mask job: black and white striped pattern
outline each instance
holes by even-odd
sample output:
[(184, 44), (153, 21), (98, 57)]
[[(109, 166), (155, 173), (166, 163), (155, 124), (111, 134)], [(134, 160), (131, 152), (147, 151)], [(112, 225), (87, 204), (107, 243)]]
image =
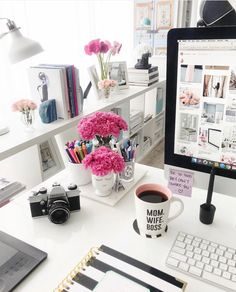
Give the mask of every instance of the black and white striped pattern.
[[(88, 292), (93, 290), (99, 282), (103, 279), (107, 271), (112, 271), (131, 280), (136, 283), (146, 288), (151, 292), (177, 292), (184, 291), (185, 285), (183, 282), (165, 273), (128, 256), (110, 248), (106, 246), (102, 245), (100, 249), (99, 254), (94, 257), (89, 261), (88, 266), (73, 278), (73, 283), (67, 291), (66, 289), (62, 292)], [(113, 283), (113, 285), (117, 285), (120, 283)], [(109, 292), (108, 290), (103, 292)], [(129, 292), (135, 292), (134, 290)]]

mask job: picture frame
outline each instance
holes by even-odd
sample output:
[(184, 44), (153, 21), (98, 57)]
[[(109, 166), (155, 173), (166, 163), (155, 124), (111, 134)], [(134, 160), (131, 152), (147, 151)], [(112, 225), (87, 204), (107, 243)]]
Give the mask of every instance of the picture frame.
[(171, 0), (161, 0), (156, 3), (156, 27), (159, 29), (171, 29), (173, 25), (173, 1)]
[(98, 86), (98, 83), (100, 79), (99, 78), (95, 65), (93, 65), (87, 68), (89, 76), (92, 86), (94, 93), (96, 98), (99, 99), (101, 98), (102, 93)]
[(39, 144), (38, 145), (38, 150), (40, 162), (41, 174), (42, 181), (46, 180), (60, 171), (65, 168), (65, 166), (62, 158), (56, 141), (54, 137), (53, 137)]
[(116, 62), (109, 62), (108, 65), (108, 75), (110, 79), (116, 80), (118, 85), (118, 89), (125, 89), (129, 88), (128, 77), (127, 65), (125, 61), (118, 61)]

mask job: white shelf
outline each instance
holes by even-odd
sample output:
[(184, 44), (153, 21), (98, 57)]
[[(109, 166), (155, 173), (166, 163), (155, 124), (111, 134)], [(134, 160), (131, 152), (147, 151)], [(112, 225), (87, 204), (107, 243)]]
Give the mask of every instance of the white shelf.
[(0, 136), (0, 161), (25, 149), (32, 146), (40, 143), (72, 127), (76, 127), (80, 118), (87, 115), (97, 111), (102, 110), (106, 111), (123, 103), (141, 95), (157, 87), (164, 80), (160, 80), (160, 81), (148, 87), (133, 86), (125, 90), (121, 90), (117, 95), (107, 100), (101, 100), (89, 102), (85, 102), (84, 109), (83, 113), (79, 116), (68, 120), (58, 120), (52, 123), (48, 124), (44, 124), (38, 121), (35, 126), (35, 131), (32, 133), (25, 133), (16, 117), (10, 126), (10, 132), (4, 135)]

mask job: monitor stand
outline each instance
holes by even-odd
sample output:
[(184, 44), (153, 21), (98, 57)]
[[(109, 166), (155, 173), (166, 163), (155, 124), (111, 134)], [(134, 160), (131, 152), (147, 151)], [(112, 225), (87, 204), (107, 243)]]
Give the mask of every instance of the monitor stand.
[(204, 224), (212, 224), (213, 220), (214, 220), (214, 216), (216, 208), (212, 203), (211, 205), (213, 191), (215, 175), (215, 169), (213, 166), (210, 173), (209, 185), (208, 186), (208, 191), (207, 196), (206, 203), (200, 205), (200, 212), (199, 217), (200, 221)]

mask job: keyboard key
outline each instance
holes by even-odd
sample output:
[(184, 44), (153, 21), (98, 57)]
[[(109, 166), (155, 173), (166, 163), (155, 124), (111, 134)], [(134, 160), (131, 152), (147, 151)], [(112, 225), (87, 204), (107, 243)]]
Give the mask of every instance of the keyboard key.
[(222, 273), (220, 269), (216, 268), (213, 270), (213, 273), (219, 276), (221, 276)]
[(192, 246), (197, 247), (199, 247), (200, 243), (194, 240), (192, 243)]
[(224, 263), (224, 265), (227, 261), (228, 260), (224, 257), (220, 256), (219, 258), (219, 262)]
[(236, 282), (236, 275), (233, 275), (232, 277), (232, 281)]
[(202, 272), (202, 270), (196, 267), (192, 266), (190, 266), (189, 271), (190, 273), (198, 276), (201, 276)]
[(207, 249), (207, 245), (202, 243), (201, 242), (200, 247), (202, 250), (206, 250)]
[(207, 251), (205, 249), (202, 253), (203, 256), (208, 257), (209, 257), (210, 253)]
[(187, 257), (192, 258), (194, 254), (192, 253), (194, 252), (188, 251), (187, 250), (186, 255)]
[(210, 262), (211, 266), (216, 267), (217, 268), (219, 264), (219, 262), (214, 260), (211, 260)]
[(227, 263), (229, 266), (235, 267), (236, 265), (236, 261), (232, 260), (228, 260)]
[(196, 267), (201, 268), (199, 269), (203, 269), (204, 265), (205, 264), (199, 261), (196, 262)]
[(210, 253), (210, 258), (214, 260), (218, 260), (218, 255), (213, 253), (211, 255)]
[(191, 240), (187, 238), (185, 238), (184, 242), (187, 244), (191, 244), (192, 240)]
[(193, 258), (198, 261), (200, 261), (202, 257), (201, 255), (197, 254), (195, 254)]
[(227, 249), (225, 246), (219, 245), (219, 248), (223, 250), (224, 251), (228, 250)]
[(199, 248), (195, 248), (194, 251), (194, 253), (199, 254), (201, 254), (202, 250)]
[(228, 265), (221, 263), (220, 262), (219, 268), (224, 271), (227, 271), (228, 267)]
[(179, 261), (171, 257), (170, 256), (167, 260), (167, 263), (172, 266), (177, 267), (179, 262)]
[(197, 261), (191, 258), (189, 258), (187, 262), (187, 263), (191, 265), (195, 265), (196, 262)]
[(210, 263), (210, 259), (206, 257), (203, 257), (202, 260), (203, 263), (208, 264)]
[(228, 288), (234, 290), (232, 291), (236, 291), (236, 282), (233, 282), (229, 280), (216, 275), (205, 271), (203, 271), (202, 276), (203, 278), (219, 285), (224, 286)]
[(233, 274), (236, 274), (236, 268), (229, 266), (228, 271)]
[(173, 251), (180, 254), (184, 255), (185, 253), (185, 249), (181, 248), (177, 246), (175, 246), (174, 248), (173, 246)]
[(185, 271), (188, 271), (189, 267), (189, 264), (181, 262), (179, 265), (179, 268)]
[(179, 235), (177, 238), (177, 240), (182, 242), (183, 240), (184, 242), (184, 236)]
[(222, 249), (217, 248), (216, 250), (216, 254), (220, 256), (223, 256), (224, 252)]
[(228, 272), (223, 272), (223, 277), (227, 279), (230, 279), (231, 278), (231, 274)]
[(186, 247), (186, 250), (192, 251), (193, 250), (193, 246), (192, 246), (188, 244)]
[(231, 259), (233, 258), (233, 254), (229, 252), (226, 251), (224, 255), (226, 258)]
[(235, 254), (236, 252), (236, 250), (229, 248), (228, 247), (228, 252), (233, 253), (231, 254)]
[(175, 252), (171, 252), (170, 255), (172, 257), (180, 261), (185, 262), (187, 261), (187, 257), (183, 255), (181, 255)]
[(186, 246), (186, 244), (185, 243), (180, 241), (176, 241), (175, 246), (182, 248), (185, 248)]
[(211, 272), (213, 271), (213, 267), (209, 265), (205, 265), (204, 268), (206, 271)]

